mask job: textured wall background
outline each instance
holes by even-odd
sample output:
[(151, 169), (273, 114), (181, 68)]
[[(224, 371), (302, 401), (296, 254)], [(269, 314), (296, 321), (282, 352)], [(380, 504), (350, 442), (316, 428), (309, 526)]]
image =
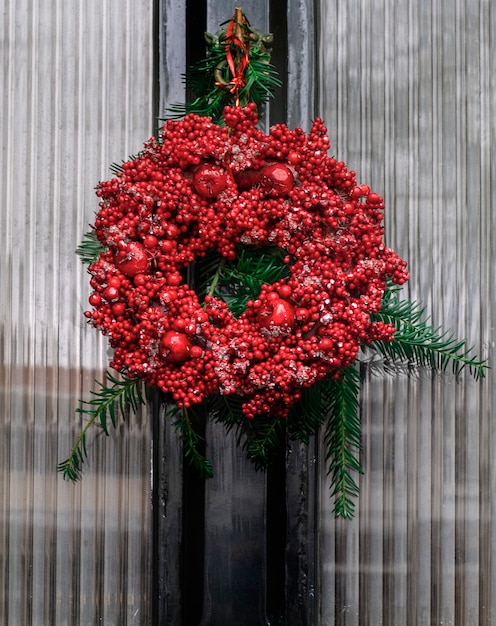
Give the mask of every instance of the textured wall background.
[[(84, 322), (88, 284), (74, 251), (96, 208), (93, 188), (99, 179), (107, 177), (109, 164), (137, 151), (155, 127), (154, 114), (182, 98), (181, 74), (186, 56), (185, 2), (146, 2), (118, 1), (9, 0), (0, 17), (0, 86), (2, 149), (0, 160), (0, 289), (2, 293), (0, 391), (0, 622), (7, 624), (148, 624), (153, 596), (172, 625), (181, 619), (180, 547), (183, 540), (181, 463), (172, 426), (156, 424), (154, 458), (169, 472), (155, 491), (164, 508), (156, 508), (152, 535), (150, 417), (137, 415), (105, 445), (94, 444), (82, 484), (66, 485), (55, 471), (79, 428), (73, 410), (101, 376), (107, 362), (105, 343)], [(265, 5), (249, 0), (242, 6), (255, 26), (287, 31), (287, 99), (272, 112), (308, 129), (314, 114), (323, 116), (329, 129), (333, 153), (358, 172), (358, 178), (385, 197), (387, 242), (409, 261), (412, 277), (405, 294), (424, 301), (433, 319), (473, 343), (480, 354), (493, 358), (496, 302), (494, 292), (495, 70), (496, 13), (489, 0), (377, 0), (269, 2)], [(491, 624), (496, 612), (496, 557), (492, 540), (496, 530), (493, 370), (482, 385), (466, 377), (377, 378), (365, 371), (362, 405), (365, 468), (357, 517), (352, 523), (333, 521), (320, 443), (288, 453), (285, 483), (287, 549), (286, 609), (288, 625)], [(250, 624), (266, 619), (265, 524), (269, 488), (213, 425), (206, 441), (217, 473), (206, 489), (205, 568), (199, 594), (204, 624), (213, 623), (215, 606), (228, 615), (238, 606)], [(209, 31), (232, 14), (231, 4), (207, 2), (206, 20)], [(152, 541), (163, 549), (152, 589)], [(159, 60), (160, 86), (154, 93), (154, 56)]]
[(149, 619), (150, 571), (150, 469), (149, 424), (145, 414), (138, 417), (106, 446), (94, 445), (82, 484), (66, 484), (56, 470), (58, 462), (65, 458), (81, 425), (74, 412), (79, 397), (86, 397), (107, 363), (105, 343), (88, 327), (82, 314), (87, 305), (88, 283), (84, 270), (74, 252), (98, 205), (93, 186), (109, 174), (108, 166), (137, 151), (154, 129), (153, 74), (153, 2), (141, 2), (139, 13), (132, 1), (55, 0), (15, 0), (4, 2), (0, 17), (0, 86), (2, 151), (0, 158), (0, 291), (1, 295), (0, 444), (0, 622), (5, 625), (56, 624), (145, 624)]
[[(434, 320), (475, 345), (477, 352), (491, 358), (494, 352), (494, 292), (495, 78), (496, 13), (490, 0), (420, 2), (379, 0), (372, 2), (353, 0), (349, 2), (322, 2), (319, 23), (319, 108), (328, 123), (334, 152), (358, 172), (358, 177), (385, 197), (387, 240), (410, 264), (411, 278), (407, 292), (410, 298), (423, 300)], [(484, 383), (423, 375), (416, 381), (367, 379), (363, 395), (364, 451), (364, 475), (358, 518), (351, 524), (333, 524), (324, 497), (321, 502), (322, 623), (371, 624), (490, 624), (495, 618), (495, 561), (493, 536), (495, 528), (494, 403), (494, 369)]]

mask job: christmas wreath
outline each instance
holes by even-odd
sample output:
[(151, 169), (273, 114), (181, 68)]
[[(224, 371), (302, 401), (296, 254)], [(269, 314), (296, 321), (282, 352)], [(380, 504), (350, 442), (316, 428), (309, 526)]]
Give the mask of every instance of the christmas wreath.
[(392, 362), (405, 361), (444, 370), (451, 361), (456, 373), (467, 365), (477, 378), (484, 373), (484, 363), (470, 356), (465, 344), (428, 325), (420, 305), (399, 299), (396, 286), (408, 280), (407, 263), (383, 243), (384, 200), (366, 185), (357, 184), (356, 174), (328, 153), (330, 143), (322, 119), (316, 118), (309, 133), (277, 123), (266, 133), (258, 127), (258, 107), (278, 82), (268, 61), (271, 38), (252, 29), (240, 9), (220, 33), (208, 36), (209, 57), (189, 72), (188, 81), (199, 96), (165, 122), (157, 136), (150, 139), (139, 154), (113, 169), (115, 177), (97, 186), (100, 207), (91, 230), (78, 251), (89, 264), (92, 309), (85, 314), (92, 325), (106, 335), (114, 351), (110, 367), (121, 374), (120, 379), (109, 373), (107, 383), (79, 410), (90, 418), (67, 460), (59, 466), (68, 479), (80, 477), (88, 427), (97, 420), (107, 433), (107, 412), (115, 423), (116, 405), (135, 407), (144, 400), (140, 385), (160, 391), (171, 402), (187, 455), (206, 477), (212, 470), (201, 454), (188, 410), (202, 403), (208, 414), (238, 430), (240, 442), (257, 466), (264, 467), (285, 436), (305, 441), (325, 422), (336, 515), (352, 517), (358, 487), (352, 473), (359, 470), (360, 427), (358, 407), (359, 374), (355, 364), (366, 346)]

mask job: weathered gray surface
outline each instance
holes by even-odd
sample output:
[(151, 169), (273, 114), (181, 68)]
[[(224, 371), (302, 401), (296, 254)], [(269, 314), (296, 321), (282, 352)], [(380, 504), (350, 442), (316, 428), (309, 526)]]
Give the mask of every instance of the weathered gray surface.
[[(0, 211), (2, 316), (0, 390), (0, 622), (10, 626), (48, 624), (149, 624), (152, 612), (156, 624), (179, 624), (186, 601), (198, 602), (203, 624), (266, 624), (266, 557), (267, 485), (217, 427), (207, 427), (207, 451), (217, 471), (195, 513), (204, 516), (203, 589), (192, 594), (182, 574), (181, 550), (194, 525), (184, 526), (183, 472), (173, 427), (163, 420), (163, 406), (154, 410), (154, 508), (150, 509), (151, 419), (144, 413), (120, 429), (113, 441), (96, 440), (83, 483), (75, 487), (63, 483), (55, 470), (77, 431), (73, 412), (79, 397), (86, 395), (107, 364), (105, 343), (83, 322), (89, 285), (73, 252), (96, 207), (93, 185), (108, 174), (108, 165), (137, 151), (156, 126), (154, 117), (184, 97), (181, 79), (186, 57), (184, 2), (139, 3), (76, 3), (11, 1), (0, 17), (2, 129)], [(424, 300), (433, 318), (491, 356), (494, 343), (494, 221), (495, 15), (489, 0), (419, 3), (402, 0), (261, 3), (253, 0), (242, 5), (253, 25), (277, 32), (275, 61), (288, 76), (277, 103), (269, 106), (271, 119), (308, 128), (315, 113), (326, 119), (333, 152), (386, 199), (386, 239), (410, 264), (412, 277), (407, 295)], [(320, 441), (288, 451), (285, 481), (276, 475), (270, 489), (285, 489), (286, 578), (282, 604), (288, 626), (347, 624), (491, 624), (496, 608), (494, 465), (494, 371), (484, 384), (425, 375), (416, 380), (366, 377), (363, 389), (364, 467), (357, 518), (352, 522), (333, 521)], [(207, 30), (214, 30), (233, 13), (233, 4), (208, 2)], [(159, 60), (158, 83), (152, 61)], [(272, 613), (270, 624), (283, 623)]]
[(4, 2), (0, 18), (0, 86), (2, 149), (0, 156), (0, 326), (0, 622), (6, 626), (53, 624), (146, 624), (150, 618), (151, 552), (150, 419), (142, 413), (105, 442), (100, 436), (89, 448), (90, 459), (83, 481), (76, 486), (63, 482), (56, 465), (66, 457), (81, 425), (75, 413), (79, 397), (88, 397), (96, 378), (101, 379), (108, 359), (106, 344), (86, 323), (83, 316), (89, 292), (88, 276), (74, 253), (99, 204), (93, 190), (98, 181), (109, 176), (109, 165), (137, 152), (154, 129), (153, 58), (153, 2), (143, 1), (137, 13), (133, 4), (114, 0), (77, 2), (14, 0)]

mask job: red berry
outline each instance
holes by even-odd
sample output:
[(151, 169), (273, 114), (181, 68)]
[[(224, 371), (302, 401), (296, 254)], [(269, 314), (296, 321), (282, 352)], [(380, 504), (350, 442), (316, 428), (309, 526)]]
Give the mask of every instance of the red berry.
[(143, 240), (143, 243), (146, 248), (151, 249), (156, 247), (157, 246), (159, 241), (157, 237), (153, 235), (146, 235)]
[(119, 290), (115, 287), (109, 286), (104, 290), (103, 294), (106, 300), (109, 302), (117, 299), (119, 295)]
[(182, 282), (182, 278), (180, 273), (178, 272), (171, 272), (167, 277), (167, 284), (170, 286), (177, 286)]
[(334, 344), (331, 338), (325, 336), (320, 340), (319, 344), (319, 348), (323, 350), (324, 351), (328, 351), (332, 349), (334, 345)]
[(190, 350), (190, 356), (193, 358), (198, 358), (202, 356), (203, 355), (203, 351), (201, 347), (196, 345), (193, 345)]
[(376, 193), (374, 192), (370, 192), (368, 195), (368, 199), (369, 203), (374, 204), (380, 204), (383, 202), (383, 198)]
[(300, 307), (298, 307), (295, 311), (295, 316), (297, 320), (304, 322), (308, 319), (309, 315), (309, 313), (308, 309)]
[(119, 288), (121, 285), (121, 278), (117, 276), (111, 276), (108, 280), (107, 282), (108, 286), (113, 287)]
[(174, 302), (177, 298), (177, 291), (164, 288), (166, 289), (161, 290), (158, 295), (159, 295), (160, 302), (165, 306), (169, 305)]
[(290, 152), (287, 157), (288, 163), (292, 164), (290, 165), (295, 165), (300, 162), (301, 158), (299, 154), (296, 152)]
[(112, 311), (113, 315), (117, 317), (123, 315), (125, 311), (126, 307), (125, 303), (123, 302), (117, 302), (112, 305)]
[(176, 239), (179, 237), (180, 233), (181, 232), (179, 228), (176, 224), (171, 223), (169, 224), (168, 224), (165, 230), (166, 236), (170, 239)]
[(292, 288), (287, 284), (283, 284), (278, 288), (278, 292), (281, 297), (282, 298), (287, 299), (291, 297), (292, 293)]
[(133, 282), (137, 287), (142, 286), (146, 284), (147, 279), (146, 275), (142, 274), (143, 273), (139, 273), (134, 276), (133, 281)]
[(92, 293), (89, 298), (89, 302), (91, 305), (96, 307), (100, 305), (102, 301), (101, 297), (100, 295), (96, 293)]

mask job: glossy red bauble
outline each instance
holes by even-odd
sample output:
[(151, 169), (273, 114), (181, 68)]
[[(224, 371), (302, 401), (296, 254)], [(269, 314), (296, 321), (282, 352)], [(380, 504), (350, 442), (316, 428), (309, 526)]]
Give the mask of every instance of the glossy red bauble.
[(193, 177), (193, 185), (196, 192), (201, 196), (205, 198), (213, 198), (219, 195), (225, 188), (227, 184), (227, 172), (220, 166), (213, 164), (206, 163), (199, 166), (195, 171)]
[(165, 334), (160, 343), (160, 350), (163, 357), (168, 361), (172, 363), (182, 363), (189, 359), (192, 346), (191, 342), (187, 335), (184, 333), (171, 330)]
[(141, 243), (131, 241), (116, 253), (116, 265), (127, 277), (133, 277), (147, 271), (149, 266), (149, 260), (148, 255), (144, 247)]
[(269, 301), (267, 309), (260, 312), (258, 317), (258, 321), (261, 328), (287, 331), (294, 328), (295, 320), (295, 315), (294, 308), (288, 301), (278, 298), (274, 298)]
[(282, 163), (275, 163), (265, 167), (262, 172), (261, 179), (261, 185), (268, 194), (275, 197), (288, 195), (294, 185), (294, 175), (291, 169)]

